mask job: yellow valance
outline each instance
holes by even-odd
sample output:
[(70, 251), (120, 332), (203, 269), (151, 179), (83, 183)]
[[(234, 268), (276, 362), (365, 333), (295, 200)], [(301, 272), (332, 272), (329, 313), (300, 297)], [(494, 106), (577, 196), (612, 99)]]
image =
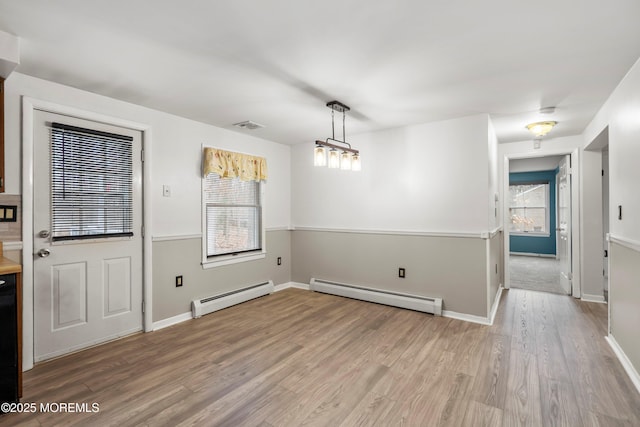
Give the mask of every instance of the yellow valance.
[(227, 177), (231, 178), (238, 177), (244, 181), (259, 181), (267, 179), (267, 168), (266, 159), (262, 157), (254, 156), (207, 147), (204, 150), (203, 172), (205, 177), (211, 173), (215, 173), (224, 178)]

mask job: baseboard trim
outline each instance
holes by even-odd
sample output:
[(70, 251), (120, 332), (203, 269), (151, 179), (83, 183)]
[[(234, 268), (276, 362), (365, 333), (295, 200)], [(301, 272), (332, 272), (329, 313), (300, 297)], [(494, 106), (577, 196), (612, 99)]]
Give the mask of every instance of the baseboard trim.
[(153, 331), (155, 331), (189, 320), (193, 318), (191, 311), (184, 313), (165, 319), (158, 321), (153, 323)]
[(310, 288), (309, 284), (302, 283), (298, 282), (285, 282), (287, 283), (280, 284), (275, 286), (274, 292), (276, 292), (291, 288), (301, 289), (306, 290), (310, 290)]
[[(501, 286), (496, 296), (496, 297), (490, 318), (461, 313), (445, 310), (442, 311), (442, 316), (455, 319), (489, 326), (492, 325), (498, 308), (503, 287)], [(310, 285), (305, 283), (295, 282), (289, 282), (281, 284), (275, 286), (275, 292), (281, 291), (285, 289), (292, 288), (307, 290), (310, 290)]]
[(583, 293), (581, 297), (581, 301), (587, 302), (600, 303), (607, 304), (603, 295), (597, 295), (585, 294)]
[(459, 320), (465, 321), (478, 324), (490, 326), (491, 322), (489, 318), (480, 316), (473, 315), (446, 310), (442, 310), (442, 316), (454, 319)]
[[(493, 303), (492, 309), (489, 317), (484, 317), (478, 316), (446, 310), (442, 310), (442, 316), (445, 317), (456, 319), (489, 326), (493, 324), (499, 305), (502, 292), (504, 288), (500, 286)], [(192, 319), (192, 312), (187, 312), (153, 323), (153, 332)], [(295, 282), (294, 281), (275, 285), (274, 292), (278, 292), (287, 289), (292, 288), (306, 290), (310, 290), (310, 285), (305, 283)]]
[(495, 297), (494, 300), (490, 314), (489, 319), (489, 325), (493, 325), (497, 311), (499, 307), (499, 303), (501, 299), (502, 292), (504, 288), (502, 285), (500, 285)]
[(614, 335), (609, 334), (605, 338), (614, 352), (620, 362), (634, 385), (640, 394), (640, 375), (626, 355), (613, 336)]

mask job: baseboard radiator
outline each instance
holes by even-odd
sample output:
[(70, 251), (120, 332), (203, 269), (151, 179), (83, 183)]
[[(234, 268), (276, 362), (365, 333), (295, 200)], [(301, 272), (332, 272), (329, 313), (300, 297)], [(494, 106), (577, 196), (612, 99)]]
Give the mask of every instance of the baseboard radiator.
[(200, 299), (193, 300), (191, 305), (193, 318), (198, 318), (202, 316), (231, 306), (275, 292), (274, 291), (274, 285), (271, 280), (267, 282), (261, 283), (237, 290)]
[(439, 316), (442, 315), (442, 298), (432, 298), (367, 288), (358, 286), (335, 282), (312, 278), (310, 282), (310, 289), (314, 291), (356, 299), (371, 302), (408, 309), (429, 313)]

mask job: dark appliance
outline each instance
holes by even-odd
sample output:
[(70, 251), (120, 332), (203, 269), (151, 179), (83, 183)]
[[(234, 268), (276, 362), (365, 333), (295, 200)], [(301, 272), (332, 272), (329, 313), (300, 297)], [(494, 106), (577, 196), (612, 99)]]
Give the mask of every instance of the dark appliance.
[(0, 275), (0, 402), (18, 402), (18, 353), (17, 330), (17, 307), (16, 278), (15, 274), (9, 274), (7, 275)]

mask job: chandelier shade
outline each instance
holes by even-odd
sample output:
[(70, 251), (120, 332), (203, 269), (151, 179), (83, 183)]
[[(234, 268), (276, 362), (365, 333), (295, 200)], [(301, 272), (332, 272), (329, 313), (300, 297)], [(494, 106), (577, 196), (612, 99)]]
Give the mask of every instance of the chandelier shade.
[(314, 152), (314, 166), (327, 166), (327, 152), (326, 147), (320, 145), (316, 145)]

